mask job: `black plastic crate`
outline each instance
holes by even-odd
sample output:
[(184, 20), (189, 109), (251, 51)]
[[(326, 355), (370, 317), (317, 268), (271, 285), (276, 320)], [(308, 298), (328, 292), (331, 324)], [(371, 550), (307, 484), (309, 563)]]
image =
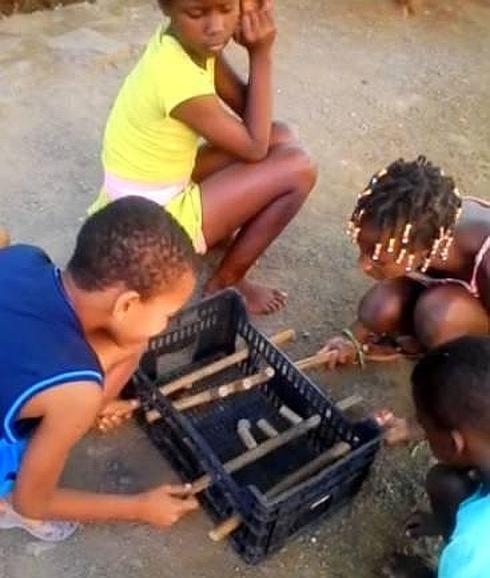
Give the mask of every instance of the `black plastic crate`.
[[(141, 413), (140, 421), (154, 443), (187, 483), (208, 473), (214, 481), (208, 490), (200, 494), (200, 500), (216, 522), (238, 513), (245, 521), (231, 536), (232, 543), (238, 553), (249, 563), (255, 563), (283, 545), (288, 538), (312, 522), (327, 515), (352, 498), (359, 489), (368, 472), (380, 444), (380, 431), (373, 422), (367, 421), (354, 424), (347, 420), (322, 391), (294, 366), (291, 361), (249, 322), (242, 301), (236, 292), (229, 290), (203, 301), (180, 314), (169, 331), (153, 340), (134, 380), (135, 388), (145, 410), (156, 408), (163, 417), (149, 426)], [(254, 389), (183, 412), (176, 411), (169, 400), (159, 393), (158, 387), (175, 378), (234, 351), (239, 341), (252, 352), (247, 361), (195, 385), (192, 393), (253, 373), (262, 367), (271, 366), (275, 371), (274, 377), (267, 383)], [(253, 423), (264, 417), (280, 431), (292, 426), (278, 414), (278, 409), (283, 403), (305, 419), (319, 413), (321, 422), (318, 428), (232, 475), (225, 473), (222, 463), (244, 452), (245, 448), (235, 432), (238, 419), (248, 418)], [(284, 477), (302, 466), (339, 441), (346, 441), (355, 448), (348, 455), (297, 486), (271, 500), (263, 494)], [(254, 436), (260, 441), (266, 438), (254, 429)]]

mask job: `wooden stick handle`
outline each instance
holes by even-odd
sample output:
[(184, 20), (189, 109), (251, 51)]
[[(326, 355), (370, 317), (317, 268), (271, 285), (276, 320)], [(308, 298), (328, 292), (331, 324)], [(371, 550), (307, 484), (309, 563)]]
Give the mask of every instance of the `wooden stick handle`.
[(364, 400), (362, 396), (355, 394), (338, 401), (335, 405), (338, 410), (342, 411), (346, 411), (357, 405), (361, 404)]
[[(269, 490), (265, 494), (269, 499), (279, 495), (285, 491), (304, 481), (327, 466), (348, 454), (352, 449), (349, 443), (344, 442), (341, 441), (321, 454), (313, 460), (286, 477), (275, 485)], [(242, 519), (238, 514), (227, 519), (210, 531), (208, 535), (210, 539), (217, 542), (226, 538), (241, 525)]]
[(322, 367), (327, 363), (332, 356), (333, 352), (331, 351), (321, 351), (316, 354), (310, 357), (305, 358), (295, 363), (295, 366), (299, 369), (303, 371), (315, 369)]
[[(164, 395), (169, 395), (182, 389), (190, 388), (195, 382), (215, 374), (247, 359), (251, 352), (246, 348), (198, 369), (160, 387), (160, 392)], [(294, 329), (285, 329), (273, 335), (268, 339), (276, 346), (284, 345), (289, 342), (295, 339), (296, 335)], [(146, 415), (151, 414), (150, 424), (158, 419), (157, 412), (153, 410)], [(141, 407), (141, 401), (133, 400), (135, 410)]]
[[(216, 374), (236, 364), (240, 363), (248, 358), (251, 351), (247, 348), (241, 350), (198, 369), (160, 387), (160, 392), (164, 395), (169, 395), (182, 389), (190, 388), (196, 382)], [(270, 341), (277, 346), (287, 343), (295, 338), (295, 331), (292, 329), (286, 329), (270, 337)]]
[[(251, 389), (268, 381), (273, 377), (275, 372), (272, 368), (269, 367), (257, 373), (205, 391), (192, 396), (188, 396), (174, 402), (173, 407), (179, 411), (187, 410), (216, 400), (225, 398), (233, 394)], [(147, 412), (145, 417), (148, 423), (152, 423), (159, 419), (162, 415), (155, 409)]]
[[(267, 368), (258, 373), (200, 393), (193, 396), (185, 397), (177, 401), (173, 404), (175, 409), (181, 411), (220, 399), (241, 391), (245, 391), (268, 381), (274, 374), (273, 368)], [(302, 370), (318, 368), (324, 365), (332, 354), (331, 352), (320, 352), (313, 356), (295, 362), (295, 366)], [(150, 410), (146, 415), (147, 422), (152, 423), (159, 419), (160, 413), (156, 410)]]
[(328, 465), (338, 460), (348, 454), (352, 449), (351, 445), (346, 442), (339, 442), (323, 452), (318, 456), (297, 470), (293, 472), (280, 481), (269, 490), (266, 494), (268, 498), (277, 496), (315, 474)]
[(208, 533), (208, 537), (214, 542), (218, 542), (223, 540), (233, 533), (242, 523), (242, 519), (240, 515), (234, 515), (225, 520), (214, 528)]
[[(245, 391), (268, 381), (273, 375), (273, 368), (266, 368), (266, 369), (251, 376), (239, 379), (229, 383), (200, 393), (193, 396), (186, 397), (179, 400), (174, 403), (174, 408), (180, 411), (213, 401), (241, 391)], [(332, 354), (331, 352), (320, 352), (313, 356), (305, 358), (296, 362), (295, 366), (303, 370), (323, 366)], [(150, 410), (146, 415), (147, 422), (152, 423), (159, 419), (160, 415), (157, 410)], [(292, 333), (288, 331), (283, 332), (283, 337), (290, 337)], [(243, 351), (238, 353), (243, 355)]]
[(268, 381), (275, 375), (275, 370), (269, 367), (251, 376), (248, 376), (220, 386), (205, 391), (195, 395), (183, 398), (174, 402), (173, 407), (179, 411), (185, 410), (214, 401), (225, 398), (233, 394), (251, 389)]
[[(256, 448), (247, 451), (222, 465), (226, 472), (230, 474), (235, 472), (258, 460), (279, 448), (304, 435), (309, 431), (318, 427), (322, 418), (318, 415), (314, 415), (295, 426), (283, 432), (278, 436), (265, 441)], [(212, 481), (210, 475), (205, 475), (193, 482), (191, 493), (196, 494), (208, 488)]]

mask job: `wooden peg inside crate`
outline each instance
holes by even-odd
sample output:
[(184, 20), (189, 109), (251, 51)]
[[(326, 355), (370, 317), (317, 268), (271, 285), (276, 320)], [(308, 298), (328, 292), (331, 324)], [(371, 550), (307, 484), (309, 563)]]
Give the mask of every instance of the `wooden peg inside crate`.
[[(329, 465), (347, 455), (352, 449), (349, 443), (343, 442), (339, 442), (302, 467), (287, 476), (281, 480), (266, 492), (265, 495), (269, 499), (277, 496), (296, 485), (305, 481)], [(217, 542), (226, 538), (238, 528), (242, 524), (242, 519), (238, 514), (227, 519), (210, 531), (208, 535), (210, 539)], [(363, 398), (355, 394), (338, 401), (335, 406), (342, 411), (346, 411), (351, 408), (363, 402)], [(267, 428), (261, 430), (272, 438), (276, 436), (267, 433)], [(298, 418), (303, 421), (296, 413), (294, 418)], [(281, 406), (292, 412), (287, 406)], [(266, 420), (258, 420), (266, 423), (270, 425)]]
[[(251, 450), (249, 450), (222, 465), (224, 469), (229, 475), (259, 460), (274, 451), (311, 431), (319, 426), (321, 422), (321, 416), (315, 415), (290, 428), (283, 432), (278, 436), (267, 440)], [(192, 485), (191, 493), (196, 494), (205, 490), (211, 485), (212, 481), (210, 475), (205, 475), (194, 481)]]
[(246, 448), (250, 450), (256, 448), (258, 444), (251, 432), (251, 422), (247, 419), (239, 419), (237, 426), (237, 432), (238, 436)]
[[(278, 496), (296, 485), (305, 481), (329, 465), (346, 456), (352, 449), (351, 445), (345, 442), (339, 442), (302, 467), (288, 475), (281, 480), (265, 493), (265, 496), (270, 499)], [(211, 540), (218, 542), (226, 538), (241, 525), (242, 519), (240, 515), (236, 515), (227, 519), (213, 529), (208, 534)]]
[(268, 421), (264, 418), (257, 420), (257, 426), (266, 436), (270, 438), (275, 437), (279, 435), (279, 431)]

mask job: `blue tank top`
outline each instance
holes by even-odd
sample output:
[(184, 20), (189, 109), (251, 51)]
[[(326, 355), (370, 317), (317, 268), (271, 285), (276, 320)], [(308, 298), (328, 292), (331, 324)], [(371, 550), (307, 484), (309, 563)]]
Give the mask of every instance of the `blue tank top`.
[(64, 383), (84, 381), (103, 383), (103, 374), (96, 355), (85, 338), (78, 318), (67, 298), (62, 285), (59, 271), (44, 252), (37, 248), (25, 245), (16, 245), (0, 250), (0, 445), (16, 443), (28, 434), (22, 422), (17, 421), (19, 412), (26, 402), (40, 392)]

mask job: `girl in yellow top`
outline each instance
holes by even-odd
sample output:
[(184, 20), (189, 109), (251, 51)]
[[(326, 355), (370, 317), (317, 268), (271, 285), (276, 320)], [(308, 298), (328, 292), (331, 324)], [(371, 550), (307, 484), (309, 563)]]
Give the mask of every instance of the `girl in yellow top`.
[[(127, 195), (139, 194), (158, 202), (177, 219), (192, 239), (196, 250), (202, 253), (238, 231), (221, 264), (206, 284), (205, 293), (212, 293), (233, 284), (241, 292), (251, 313), (260, 314), (274, 312), (285, 304), (286, 295), (280, 291), (250, 283), (243, 278), (250, 267), (297, 213), (315, 184), (316, 168), (285, 125), (272, 123), (271, 52), (275, 36), (271, 0), (265, 0), (262, 7), (240, 12), (239, 0), (159, 0), (161, 8), (170, 19), (168, 28), (159, 27), (139, 62), (127, 78), (112, 109), (105, 133), (102, 157), (105, 175), (103, 189), (90, 211), (97, 210), (109, 202)], [(242, 83), (225, 59), (222, 51), (232, 38), (248, 50), (250, 65), (248, 84)], [(200, 137), (206, 142), (199, 146)]]

